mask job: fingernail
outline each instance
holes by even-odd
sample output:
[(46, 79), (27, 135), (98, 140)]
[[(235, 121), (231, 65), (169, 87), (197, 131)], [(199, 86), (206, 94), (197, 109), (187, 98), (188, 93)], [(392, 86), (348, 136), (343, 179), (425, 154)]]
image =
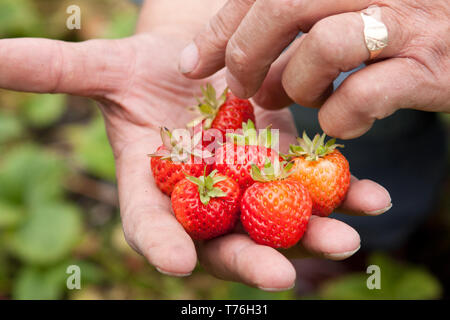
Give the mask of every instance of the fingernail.
[(179, 68), (180, 72), (184, 74), (192, 72), (196, 67), (198, 63), (199, 58), (199, 54), (197, 46), (192, 42), (186, 47), (185, 47), (181, 53), (179, 65)]
[(388, 211), (392, 208), (393, 204), (391, 203), (390, 205), (382, 209), (373, 211), (366, 212), (366, 214), (371, 215), (379, 215), (384, 213)]
[(361, 246), (358, 246), (358, 248), (352, 251), (350, 251), (339, 253), (326, 253), (325, 252), (324, 257), (331, 260), (342, 260), (347, 258), (353, 255), (354, 254), (359, 250)]
[(290, 290), (294, 288), (295, 286), (295, 281), (290, 287), (284, 288), (273, 288), (257, 287), (261, 290), (269, 292), (278, 292)]
[(245, 88), (235, 76), (227, 69), (226, 76), (226, 78), (228, 86), (233, 93), (234, 94), (240, 98), (249, 98), (246, 96), (246, 92)]
[(165, 275), (177, 277), (186, 277), (191, 275), (192, 274), (191, 272), (187, 273), (176, 273), (168, 272), (163, 270), (158, 267), (156, 267), (156, 270), (161, 273)]

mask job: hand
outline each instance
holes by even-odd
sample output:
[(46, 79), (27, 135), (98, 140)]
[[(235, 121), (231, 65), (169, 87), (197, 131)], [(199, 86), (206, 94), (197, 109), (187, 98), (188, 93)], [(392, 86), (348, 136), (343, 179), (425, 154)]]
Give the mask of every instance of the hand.
[[(171, 128), (181, 128), (192, 116), (184, 109), (195, 102), (192, 95), (199, 94), (200, 82), (186, 79), (177, 70), (176, 59), (186, 42), (184, 36), (179, 33), (152, 32), (139, 34), (130, 38), (119, 40), (93, 40), (77, 44), (41, 39), (16, 39), (0, 40), (0, 87), (15, 90), (39, 92), (58, 92), (90, 97), (97, 100), (104, 115), (108, 135), (115, 155), (120, 202), (120, 208), (126, 239), (134, 249), (144, 255), (150, 263), (163, 273), (178, 276), (189, 275), (196, 265), (198, 257), (203, 266), (212, 274), (223, 279), (239, 281), (268, 290), (282, 290), (292, 286), (296, 276), (293, 266), (283, 254), (269, 247), (257, 245), (241, 232), (225, 236), (208, 242), (194, 243), (171, 213), (170, 199), (162, 194), (155, 185), (150, 170), (147, 155), (160, 145), (159, 126), (164, 125)], [(343, 223), (333, 219), (317, 217), (311, 220), (308, 230), (299, 246), (287, 253), (295, 257), (311, 254), (337, 260), (346, 258), (358, 250), (361, 240), (355, 230)], [(375, 215), (387, 210), (390, 205), (390, 197), (385, 189), (371, 181), (353, 179), (349, 193), (343, 208), (358, 214)], [(261, 127), (271, 122), (275, 127), (284, 128), (280, 136), (286, 144), (294, 141), (295, 127), (288, 111), (267, 111), (257, 107), (257, 121)], [(218, 74), (208, 80), (218, 87), (225, 87), (224, 74)]]
[[(370, 129), (374, 121), (388, 116), (401, 108), (450, 112), (450, 2), (446, 0), (357, 0), (330, 1), (326, 0), (307, 1), (295, 0), (229, 0), (207, 27), (184, 52), (181, 59), (180, 68), (188, 78), (199, 78), (209, 75), (226, 65), (228, 85), (233, 92), (243, 98), (255, 95), (255, 100), (267, 108), (279, 108), (294, 102), (314, 108), (320, 106), (319, 119), (322, 128), (328, 135), (345, 139), (358, 137)], [(333, 93), (332, 81), (342, 72), (354, 69), (369, 58), (363, 35), (363, 22), (358, 12), (372, 5), (379, 6), (381, 19), (389, 30), (389, 45), (382, 52), (378, 60), (352, 75)], [(308, 33), (294, 40), (300, 30)], [(293, 41), (291, 48), (283, 51)]]

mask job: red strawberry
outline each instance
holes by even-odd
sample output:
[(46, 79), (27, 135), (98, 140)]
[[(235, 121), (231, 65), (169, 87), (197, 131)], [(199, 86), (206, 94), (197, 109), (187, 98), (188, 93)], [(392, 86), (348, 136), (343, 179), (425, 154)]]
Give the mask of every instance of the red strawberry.
[(242, 124), (243, 135), (233, 134), (228, 134), (228, 138), (231, 138), (235, 142), (227, 142), (216, 150), (214, 168), (221, 173), (230, 177), (236, 181), (240, 186), (242, 192), (255, 182), (251, 176), (251, 165), (254, 164), (260, 168), (264, 166), (268, 157), (273, 163), (280, 160), (278, 153), (271, 148), (272, 140), (270, 128), (266, 129), (257, 137), (255, 126), (250, 119), (247, 123)]
[(329, 140), (325, 145), (325, 133), (321, 136), (317, 134), (312, 142), (307, 135), (303, 132), (303, 139), (298, 138), (299, 145), (291, 145), (288, 157), (294, 161), (293, 173), (290, 178), (301, 182), (308, 190), (313, 201), (313, 207), (312, 214), (320, 216), (327, 216), (331, 214), (333, 210), (340, 206), (346, 196), (350, 183), (350, 173), (348, 160), (335, 148), (344, 146), (335, 144), (335, 139)]
[(246, 123), (249, 119), (255, 123), (255, 119), (254, 110), (253, 106), (249, 100), (241, 99), (237, 97), (232, 93), (228, 91), (226, 94), (226, 100), (222, 105), (217, 112), (215, 117), (210, 127), (221, 131), (225, 134), (227, 129), (234, 129), (232, 130), (241, 129), (242, 123)]
[(206, 240), (214, 238), (230, 232), (234, 227), (239, 216), (239, 206), (240, 194), (238, 184), (228, 177), (218, 174), (216, 169), (207, 176), (203, 175), (198, 178), (189, 176), (184, 179), (177, 184), (174, 189), (171, 197), (173, 210), (177, 219), (192, 238), (198, 240)]
[(225, 135), (220, 130), (216, 129), (204, 129), (202, 123), (204, 122), (200, 122), (193, 127), (193, 135), (198, 136), (204, 149), (213, 154), (218, 147), (225, 141)]
[(286, 178), (293, 163), (287, 165), (282, 169), (281, 174), (273, 173), (274, 169), (270, 162), (263, 170), (263, 174), (256, 165), (252, 167), (252, 175), (257, 182), (256, 182), (246, 190), (241, 201), (241, 220), (242, 224), (249, 235), (256, 243), (273, 247), (274, 248), (288, 248), (293, 246), (300, 240), (304, 233), (311, 215), (312, 203), (311, 199), (307, 190), (300, 182)]
[(197, 148), (192, 151), (192, 147), (184, 145), (175, 139), (167, 128), (161, 128), (161, 136), (163, 143), (154, 154), (149, 155), (151, 158), (151, 168), (156, 184), (161, 191), (170, 196), (174, 187), (179, 181), (184, 179), (186, 174), (197, 177), (203, 174), (206, 169), (206, 173), (208, 173), (212, 170), (212, 166), (205, 163), (203, 150), (198, 148)]
[(227, 130), (235, 130), (240, 129), (243, 123), (249, 120), (255, 121), (254, 108), (250, 101), (245, 99), (240, 99), (226, 89), (218, 99), (213, 85), (207, 84), (206, 88), (202, 88), (203, 99), (198, 99), (198, 106), (194, 107), (201, 112), (201, 116), (190, 123), (188, 126), (193, 127), (201, 123), (201, 128), (204, 132), (203, 145), (206, 147), (216, 140), (214, 139), (208, 139), (216, 133), (207, 132), (211, 129), (217, 129), (224, 136)]

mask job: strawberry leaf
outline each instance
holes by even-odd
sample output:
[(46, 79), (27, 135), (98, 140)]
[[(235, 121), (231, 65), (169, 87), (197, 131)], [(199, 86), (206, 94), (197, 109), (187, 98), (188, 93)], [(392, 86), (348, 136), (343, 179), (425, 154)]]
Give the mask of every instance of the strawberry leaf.
[(171, 150), (173, 146), (172, 143), (172, 135), (170, 131), (170, 130), (165, 127), (161, 127), (160, 130), (160, 132), (161, 140), (164, 146), (169, 150)]
[(205, 114), (206, 115), (214, 115), (215, 113), (215, 112), (212, 106), (207, 104), (200, 104), (198, 107), (201, 113)]
[(207, 194), (200, 192), (199, 194), (201, 202), (205, 205), (208, 205), (209, 202), (211, 197)]
[(217, 170), (214, 170), (208, 175), (204, 172), (203, 176), (197, 178), (190, 176), (185, 176), (189, 181), (197, 185), (200, 199), (203, 204), (206, 205), (208, 204), (211, 198), (219, 197), (223, 197), (227, 196), (227, 193), (223, 191), (219, 188), (215, 187), (216, 184), (229, 178), (221, 175), (216, 176)]
[(227, 195), (227, 193), (218, 188), (214, 188), (207, 194), (211, 197), (226, 197)]
[(345, 147), (339, 144), (335, 144), (336, 139), (331, 139), (325, 143), (326, 136), (324, 132), (322, 135), (316, 134), (312, 142), (305, 132), (303, 132), (302, 138), (297, 138), (298, 145), (290, 145), (290, 150), (289, 154), (291, 159), (295, 157), (305, 157), (306, 160), (311, 161), (317, 161), (319, 158), (324, 157), (334, 151), (338, 147)]

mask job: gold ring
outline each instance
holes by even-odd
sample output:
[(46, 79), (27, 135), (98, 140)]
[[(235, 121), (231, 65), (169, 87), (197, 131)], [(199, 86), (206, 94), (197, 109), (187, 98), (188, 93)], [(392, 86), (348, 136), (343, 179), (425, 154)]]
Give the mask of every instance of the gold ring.
[(374, 12), (379, 12), (379, 10), (367, 10), (367, 12), (360, 12), (364, 25), (364, 34), (365, 42), (366, 46), (369, 51), (370, 55), (370, 60), (375, 59), (382, 51), (388, 44), (388, 30), (385, 24), (376, 18)]

